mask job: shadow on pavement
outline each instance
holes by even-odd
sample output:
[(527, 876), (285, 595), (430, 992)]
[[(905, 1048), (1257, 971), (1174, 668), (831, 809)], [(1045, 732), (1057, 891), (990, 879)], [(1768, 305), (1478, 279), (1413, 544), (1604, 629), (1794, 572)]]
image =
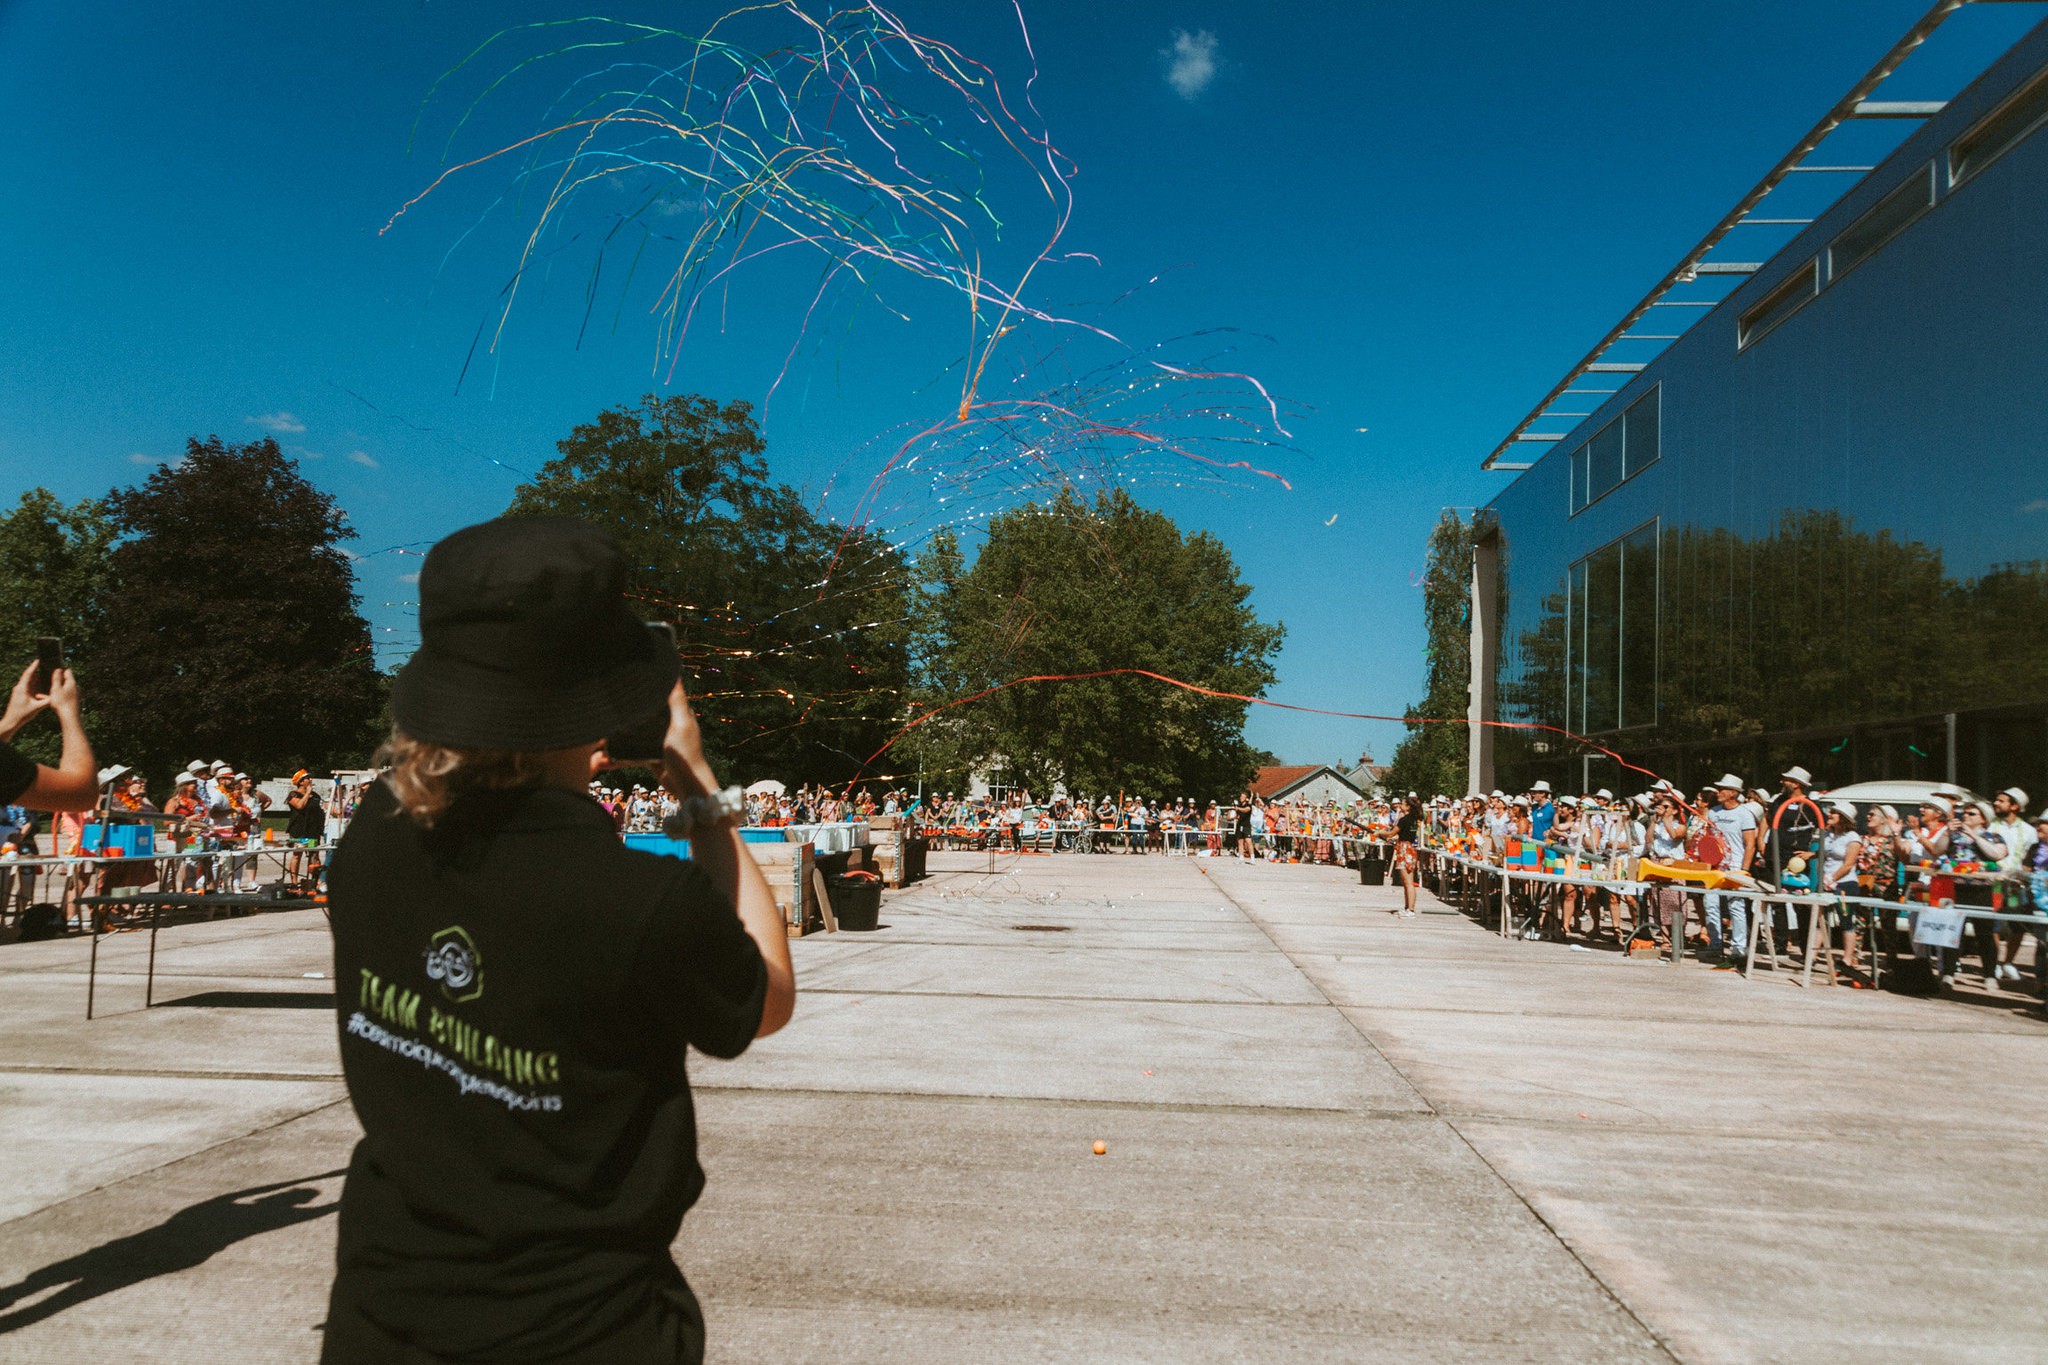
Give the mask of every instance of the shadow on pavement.
[[(16, 1284), (0, 1287), (0, 1335), (45, 1320), (75, 1305), (156, 1277), (193, 1268), (237, 1241), (333, 1213), (339, 1201), (311, 1204), (322, 1195), (311, 1183), (344, 1175), (343, 1169), (217, 1196), (177, 1212), (158, 1226), (111, 1241), (33, 1272)], [(8, 1312), (12, 1305), (50, 1290), (58, 1291), (26, 1307)]]

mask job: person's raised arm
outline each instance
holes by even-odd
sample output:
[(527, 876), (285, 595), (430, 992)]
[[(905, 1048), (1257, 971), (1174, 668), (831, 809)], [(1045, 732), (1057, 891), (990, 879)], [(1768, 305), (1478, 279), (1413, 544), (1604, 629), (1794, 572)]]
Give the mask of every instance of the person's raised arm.
[[(733, 903), (744, 931), (756, 942), (767, 969), (767, 988), (757, 1037), (765, 1037), (781, 1029), (793, 1015), (796, 994), (786, 929), (765, 877), (744, 847), (736, 822), (729, 817), (713, 825), (701, 826), (691, 832), (691, 858)], [(669, 789), (681, 799), (717, 794), (717, 779), (703, 755), (700, 729), (680, 681), (670, 695), (670, 723), (664, 741), (663, 770)]]
[(38, 765), (33, 783), (16, 798), (19, 805), (49, 811), (78, 811), (91, 809), (97, 798), (95, 759), (80, 718), (78, 690), (71, 670), (60, 668), (52, 672), (49, 695), (35, 695), (30, 689), (36, 665), (28, 666), (11, 692), (4, 715), (0, 715), (0, 742), (9, 742), (34, 715), (47, 707), (57, 715), (62, 736), (59, 766)]

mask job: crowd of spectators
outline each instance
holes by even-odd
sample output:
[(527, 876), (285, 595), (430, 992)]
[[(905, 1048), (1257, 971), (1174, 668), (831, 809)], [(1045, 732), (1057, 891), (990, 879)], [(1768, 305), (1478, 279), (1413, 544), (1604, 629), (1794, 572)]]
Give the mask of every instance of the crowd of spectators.
[[(2029, 793), (2010, 786), (1986, 802), (1955, 786), (1933, 786), (1915, 803), (1862, 802), (1817, 793), (1811, 773), (1797, 765), (1779, 775), (1776, 792), (1748, 785), (1734, 773), (1690, 794), (1664, 781), (1625, 799), (1604, 788), (1585, 795), (1557, 794), (1543, 781), (1526, 792), (1431, 798), (1421, 839), (1486, 863), (1532, 858), (1590, 880), (1648, 881), (1650, 890), (1639, 898), (1588, 885), (1541, 898), (1527, 936), (1563, 941), (1606, 934), (1621, 939), (1647, 932), (1668, 950), (1673, 935), (1684, 934), (1706, 956), (1740, 968), (1751, 936), (1752, 891), (1760, 889), (1896, 904), (1945, 904), (1992, 913), (2048, 906), (2048, 811), (2029, 816)], [(1969, 928), (1985, 988), (1995, 991), (2016, 984), (2026, 927), (1973, 915)], [(1862, 971), (1859, 915), (1823, 911), (1849, 970)], [(1780, 904), (1768, 928), (1799, 953), (1799, 908)], [(1962, 952), (1942, 947), (1929, 954), (1944, 985), (1956, 982)]]
[[(322, 783), (302, 768), (290, 775), (279, 797), (225, 760), (193, 761), (177, 774), (161, 803), (152, 794), (147, 776), (121, 765), (96, 770), (90, 805), (45, 815), (19, 800), (0, 808), (0, 909), (18, 913), (45, 895), (62, 908), (68, 929), (88, 927), (81, 897), (149, 887), (178, 893), (255, 893), (266, 871), (273, 873), (272, 885), (305, 895), (325, 892), (322, 847), (333, 842), (360, 800), (360, 785)], [(280, 855), (268, 868), (259, 863), (257, 853), (266, 850)], [(91, 860), (86, 866), (52, 865), (46, 859)]]

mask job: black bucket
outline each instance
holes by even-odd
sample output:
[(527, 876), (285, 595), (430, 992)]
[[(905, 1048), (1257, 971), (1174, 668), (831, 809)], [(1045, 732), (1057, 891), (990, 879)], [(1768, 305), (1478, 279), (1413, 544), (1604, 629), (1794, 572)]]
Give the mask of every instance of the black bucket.
[(882, 885), (877, 878), (840, 876), (831, 878), (828, 884), (833, 912), (840, 930), (865, 932), (877, 929)]
[(1361, 885), (1372, 886), (1384, 886), (1389, 860), (1386, 854), (1367, 853), (1360, 862), (1360, 875)]

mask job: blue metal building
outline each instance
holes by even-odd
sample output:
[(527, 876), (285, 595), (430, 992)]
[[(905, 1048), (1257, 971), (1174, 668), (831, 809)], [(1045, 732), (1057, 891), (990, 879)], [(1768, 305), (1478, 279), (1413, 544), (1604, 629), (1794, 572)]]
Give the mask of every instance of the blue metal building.
[[(1948, 778), (1986, 792), (2017, 783), (2048, 797), (2048, 45), (2044, 21), (1946, 101), (1881, 101), (1880, 89), (1961, 5), (1952, 0), (1934, 9), (1501, 443), (1486, 464), (1520, 473), (1475, 519), (1472, 719), (1534, 722), (1582, 735), (1686, 786), (1732, 770), (1760, 782), (1797, 761), (1831, 785), (1880, 777)], [(1546, 779), (1578, 789), (1647, 781), (1557, 733), (1472, 727), (1470, 782), (1477, 791)], [(1882, 121), (1896, 145), (1870, 165), (1833, 165), (1830, 148)], [(1817, 176), (1851, 188), (1805, 217), (1781, 216)]]

